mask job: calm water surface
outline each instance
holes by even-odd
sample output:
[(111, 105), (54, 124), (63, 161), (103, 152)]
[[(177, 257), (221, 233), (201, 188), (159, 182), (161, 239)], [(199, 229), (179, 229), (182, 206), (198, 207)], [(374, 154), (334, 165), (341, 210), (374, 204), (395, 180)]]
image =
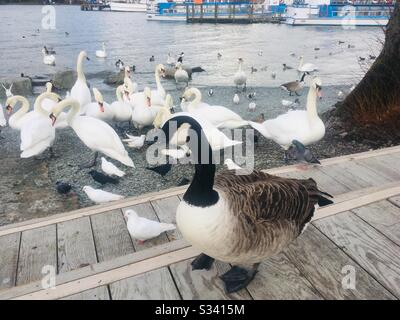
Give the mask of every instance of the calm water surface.
[[(136, 13), (101, 12), (82, 12), (78, 6), (56, 6), (56, 30), (43, 30), (41, 26), (42, 6), (24, 6), (6, 5), (0, 7), (1, 32), (0, 37), (0, 77), (11, 78), (17, 76), (22, 72), (29, 75), (43, 75), (67, 68), (75, 68), (76, 57), (80, 50), (86, 50), (93, 60), (85, 64), (85, 72), (89, 74), (107, 70), (114, 70), (114, 63), (119, 58), (128, 64), (135, 65), (137, 72), (137, 80), (141, 86), (153, 82), (154, 63), (149, 63), (149, 56), (154, 55), (157, 62), (165, 62), (168, 51), (178, 55), (182, 50), (185, 54), (185, 63), (194, 66), (201, 66), (208, 71), (194, 76), (194, 85), (232, 85), (232, 76), (237, 67), (236, 59), (241, 56), (245, 61), (245, 68), (250, 71), (251, 65), (260, 70), (249, 76), (249, 85), (275, 87), (284, 81), (297, 79), (298, 75), (295, 70), (282, 71), (282, 62), (297, 68), (299, 55), (304, 55), (305, 61), (316, 64), (324, 84), (349, 84), (354, 82), (363, 74), (358, 61), (359, 56), (376, 55), (380, 50), (379, 40), (384, 36), (381, 28), (357, 28), (353, 30), (345, 30), (340, 27), (292, 27), (284, 25), (264, 24), (243, 25), (225, 24), (188, 24), (180, 22), (147, 22), (144, 14)], [(42, 63), (41, 49), (45, 45), (52, 47), (57, 51), (55, 67), (47, 66)], [(102, 41), (106, 42), (108, 57), (105, 61), (95, 57), (95, 50), (100, 49)], [(277, 79), (272, 79), (271, 72), (277, 72)], [(216, 59), (219, 51), (223, 55), (221, 60)], [(297, 57), (290, 57), (289, 52), (295, 52)], [(338, 45), (339, 40), (346, 41), (344, 45)], [(267, 71), (259, 71), (267, 65)], [(349, 43), (355, 47), (348, 49)], [(96, 79), (99, 84), (104, 79)], [(315, 46), (321, 50), (315, 51)], [(261, 49), (262, 57), (258, 54)]]

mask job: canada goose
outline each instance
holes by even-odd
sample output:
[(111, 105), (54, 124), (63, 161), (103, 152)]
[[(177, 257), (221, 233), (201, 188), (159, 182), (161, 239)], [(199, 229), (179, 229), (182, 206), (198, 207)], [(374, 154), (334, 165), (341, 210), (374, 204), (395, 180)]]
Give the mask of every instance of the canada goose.
[(291, 96), (293, 92), (294, 93), (299, 96), (300, 94), (297, 92), (300, 91), (304, 86), (304, 79), (307, 73), (303, 73), (302, 77), (301, 77), (300, 81), (298, 80), (282, 84), (280, 87), (284, 90), (288, 92), (289, 92), (290, 97)]
[[(193, 179), (177, 209), (176, 216), (177, 225), (185, 240), (203, 252), (192, 263), (192, 270), (210, 269), (215, 260), (235, 264), (230, 270), (221, 276), (226, 292), (231, 293), (246, 287), (253, 279), (256, 274), (259, 264), (264, 260), (279, 253), (302, 233), (314, 214), (316, 205), (324, 206), (333, 203), (328, 199), (330, 195), (319, 190), (316, 182), (312, 179), (302, 180), (277, 177), (257, 170), (245, 175), (237, 175), (235, 170), (223, 171), (215, 175), (216, 168), (210, 146), (200, 124), (193, 118), (189, 116), (176, 116), (167, 121), (162, 128), (166, 136), (166, 142), (172, 134), (170, 122), (177, 122), (172, 126), (177, 127), (187, 122), (199, 137), (194, 144), (200, 142), (195, 149), (191, 149), (197, 157)], [(239, 264), (253, 264), (252, 269), (248, 270), (237, 266)], [(203, 153), (208, 150), (207, 156)]]

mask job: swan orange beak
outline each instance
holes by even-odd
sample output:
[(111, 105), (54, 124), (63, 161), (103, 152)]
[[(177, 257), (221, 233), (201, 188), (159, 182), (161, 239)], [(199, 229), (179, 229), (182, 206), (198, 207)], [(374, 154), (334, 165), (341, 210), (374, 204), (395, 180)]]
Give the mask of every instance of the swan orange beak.
[(52, 113), (49, 115), (49, 117), (52, 121), (52, 126), (54, 126), (57, 119), (55, 115)]
[(103, 103), (99, 102), (98, 105), (99, 103), (100, 111), (102, 112), (106, 111), (104, 109)]
[(10, 115), (13, 111), (13, 109), (11, 105), (7, 105), (6, 108), (8, 115)]
[(148, 96), (147, 98), (147, 106), (150, 107), (151, 107), (151, 100)]

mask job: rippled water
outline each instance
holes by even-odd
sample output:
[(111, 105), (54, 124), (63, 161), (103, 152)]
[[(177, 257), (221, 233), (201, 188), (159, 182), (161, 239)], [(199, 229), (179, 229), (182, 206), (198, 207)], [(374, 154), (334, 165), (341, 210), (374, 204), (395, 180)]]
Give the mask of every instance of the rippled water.
[[(289, 52), (295, 52), (297, 56), (303, 54), (306, 62), (312, 62), (320, 68), (319, 73), (325, 84), (350, 84), (362, 75), (357, 56), (377, 55), (380, 47), (378, 39), (384, 37), (381, 28), (361, 27), (351, 30), (345, 30), (340, 27), (293, 27), (284, 25), (264, 24), (243, 25), (233, 24), (188, 24), (180, 22), (147, 22), (143, 13), (96, 12), (82, 12), (78, 6), (56, 6), (56, 30), (42, 30), (41, 25), (41, 6), (22, 6), (8, 5), (0, 7), (1, 34), (0, 39), (0, 77), (10, 78), (18, 75), (22, 72), (29, 75), (53, 74), (56, 69), (75, 68), (76, 57), (80, 50), (86, 50), (93, 59), (84, 66), (87, 73), (94, 73), (105, 70), (113, 70), (115, 61), (119, 58), (129, 64), (136, 65), (137, 81), (142, 85), (154, 81), (153, 74), (154, 64), (149, 62), (149, 56), (154, 55), (157, 62), (165, 62), (168, 51), (178, 55), (182, 50), (185, 54), (185, 62), (193, 66), (202, 66), (207, 72), (195, 75), (194, 80), (195, 85), (232, 85), (232, 75), (237, 68), (236, 58), (243, 57), (247, 71), (253, 66), (260, 70), (250, 75), (249, 86), (269, 86), (274, 87), (285, 81), (296, 79), (298, 75), (294, 70), (282, 71), (281, 63), (285, 63), (296, 68), (299, 58), (289, 56)], [(41, 49), (43, 45), (53, 47), (57, 51), (55, 67), (47, 66), (42, 63)], [(108, 57), (105, 61), (95, 58), (95, 50), (100, 48), (103, 41), (107, 44)], [(270, 75), (273, 71), (278, 74), (274, 81)], [(344, 45), (338, 46), (338, 40), (346, 41)], [(267, 72), (260, 71), (263, 66), (268, 66)], [(217, 52), (222, 53), (222, 59), (217, 59)], [(346, 48), (350, 42), (355, 48)], [(65, 36), (65, 31), (69, 32), (69, 37)], [(320, 51), (315, 51), (314, 47), (319, 47)], [(257, 55), (262, 50), (262, 56)]]

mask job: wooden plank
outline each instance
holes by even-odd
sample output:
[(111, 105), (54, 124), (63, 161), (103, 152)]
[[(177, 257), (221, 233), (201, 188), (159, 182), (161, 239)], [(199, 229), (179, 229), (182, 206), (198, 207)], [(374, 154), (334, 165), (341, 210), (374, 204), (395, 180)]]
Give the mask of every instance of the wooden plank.
[[(88, 208), (84, 208), (47, 217), (34, 219), (0, 227), (0, 236), (8, 234), (45, 226), (52, 224), (96, 214), (125, 207), (132, 206), (137, 204), (177, 195), (182, 194), (186, 190), (187, 186), (182, 186), (151, 193), (149, 193), (134, 197), (130, 197), (123, 200), (111, 203), (96, 205)], [(393, 155), (397, 157), (397, 154), (400, 154), (400, 148), (399, 146), (387, 148), (355, 154), (321, 160), (322, 166), (315, 166), (315, 168), (325, 167), (337, 163), (350, 162), (354, 160), (363, 159), (374, 157), (385, 157), (388, 155)], [(291, 166), (285, 166), (272, 169), (264, 170), (263, 171), (273, 174), (281, 174), (281, 173), (297, 171), (298, 169), (296, 165)]]
[(17, 286), (41, 279), (46, 275), (41, 273), (44, 266), (53, 266), (55, 271), (57, 271), (57, 258), (56, 235), (56, 225), (52, 225), (22, 232), (17, 275)]
[(345, 212), (313, 223), (327, 236), (339, 246), (360, 265), (375, 278), (393, 294), (400, 298), (400, 248), (354, 214), (350, 212)]
[(66, 272), (92, 264), (97, 262), (96, 254), (89, 216), (64, 222), (57, 225), (58, 251), (58, 267), (59, 273)]
[(357, 163), (379, 174), (384, 176), (386, 178), (392, 180), (400, 180), (400, 170), (398, 170), (396, 165), (393, 166), (391, 163), (384, 163), (382, 158), (380, 157), (378, 158), (371, 158), (359, 160), (358, 159)]
[[(185, 240), (178, 240), (173, 242), (164, 244), (124, 256), (118, 257), (112, 260), (101, 262), (65, 273), (59, 274), (56, 277), (56, 284), (59, 285), (74, 281), (107, 271), (116, 269), (124, 266), (155, 257), (168, 254), (178, 250), (190, 247), (190, 246)], [(43, 289), (40, 281), (35, 282), (5, 290), (0, 290), (0, 300), (9, 299), (39, 291)]]
[(102, 286), (97, 288), (96, 288), (78, 293), (61, 299), (62, 300), (110, 300), (109, 293), (107, 287), (108, 286)]
[(141, 275), (129, 278), (110, 284), (110, 291), (113, 300), (131, 300), (135, 299), (146, 300), (180, 300), (180, 296), (176, 288), (169, 272), (168, 268), (162, 268)]
[(219, 277), (231, 268), (229, 264), (216, 261), (210, 270), (196, 270), (192, 271), (191, 263), (193, 259), (188, 260), (173, 264), (169, 267), (173, 276), (177, 287), (181, 295), (184, 300), (200, 299), (215, 300), (228, 300), (232, 299), (236, 300), (251, 299), (251, 297), (246, 290), (241, 290), (237, 293), (229, 294), (225, 293), (224, 285), (222, 281)]
[[(122, 211), (124, 212), (127, 210), (131, 209), (135, 210), (138, 214), (139, 216), (152, 220), (157, 221), (159, 220), (152, 206), (149, 202), (144, 203), (136, 205), (131, 207), (123, 208)], [(136, 251), (140, 251), (155, 246), (168, 242), (168, 238), (165, 232), (159, 236), (159, 237), (145, 241), (143, 244), (139, 244), (137, 240), (133, 239), (133, 243)]]
[(400, 208), (399, 208), (388, 201), (380, 201), (369, 205), (352, 210), (354, 213), (394, 242), (400, 246)]
[(300, 272), (292, 262), (282, 253), (261, 263), (259, 267), (259, 271), (254, 279), (247, 288), (253, 298), (263, 300), (279, 299), (290, 300), (296, 299), (307, 300), (318, 300), (322, 299), (321, 295), (318, 292), (300, 273)]
[(145, 260), (130, 264), (114, 269), (99, 273), (83, 278), (58, 285), (54, 288), (37, 291), (30, 294), (19, 296), (14, 299), (21, 300), (32, 299), (36, 300), (51, 299), (58, 299), (91, 289), (95, 288), (101, 285), (109, 284), (114, 282), (161, 268), (167, 265), (197, 256), (200, 252), (192, 247), (188, 247), (183, 249), (175, 251)]
[(98, 261), (110, 260), (120, 256), (126, 255), (134, 252), (134, 248), (122, 214), (121, 210), (114, 210), (109, 212), (91, 216), (91, 220)]
[[(325, 299), (394, 299), (394, 297), (361, 267), (334, 244), (312, 225), (309, 225), (306, 231), (284, 251), (288, 257), (297, 267), (300, 271)], [(356, 274), (356, 286), (355, 290), (344, 288), (342, 285), (342, 281), (345, 274), (341, 272), (345, 266), (350, 266), (354, 267)]]
[(0, 290), (2, 289), (9, 288), (14, 286), (16, 281), (16, 275), (19, 249), (21, 233), (15, 233), (6, 236), (0, 237)]
[[(172, 197), (170, 197), (153, 201), (151, 203), (160, 221), (167, 223), (172, 223), (176, 225), (176, 211), (179, 204), (180, 200), (177, 195)], [(180, 239), (182, 239), (182, 235), (177, 228), (176, 230), (167, 232), (167, 235), (170, 241)]]

